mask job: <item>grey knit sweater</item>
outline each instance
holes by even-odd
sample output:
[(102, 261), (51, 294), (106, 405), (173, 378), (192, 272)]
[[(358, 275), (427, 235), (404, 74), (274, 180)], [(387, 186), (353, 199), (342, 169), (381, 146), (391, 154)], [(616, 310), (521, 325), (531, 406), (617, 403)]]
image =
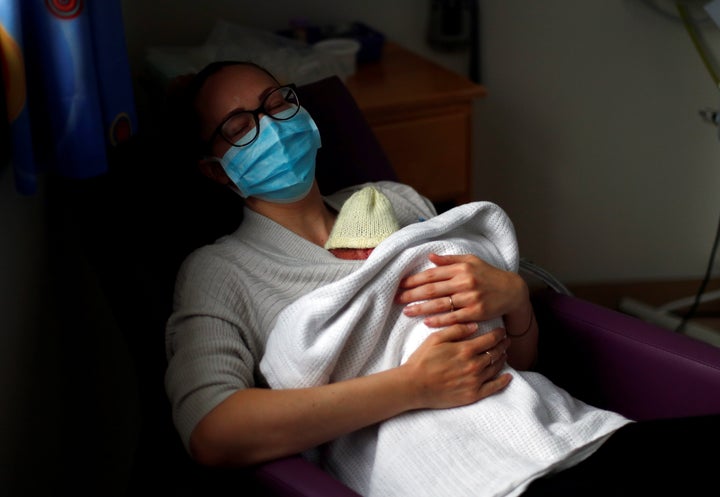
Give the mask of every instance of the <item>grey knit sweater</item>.
[[(174, 423), (187, 450), (191, 432), (199, 421), (212, 409), (237, 390), (267, 384), (258, 370), (267, 339), (278, 314), (294, 300), (325, 284), (348, 275), (363, 262), (339, 259), (323, 248), (300, 237), (271, 220), (246, 208), (242, 224), (235, 232), (196, 250), (187, 257), (178, 273), (174, 299), (174, 310), (167, 323), (166, 346), (168, 365), (165, 382), (166, 390), (172, 405)], [(436, 211), (429, 201), (407, 186), (392, 182), (373, 183), (392, 202), (401, 227), (434, 216)], [(326, 202), (337, 210), (350, 195), (366, 185), (359, 185), (326, 197)]]

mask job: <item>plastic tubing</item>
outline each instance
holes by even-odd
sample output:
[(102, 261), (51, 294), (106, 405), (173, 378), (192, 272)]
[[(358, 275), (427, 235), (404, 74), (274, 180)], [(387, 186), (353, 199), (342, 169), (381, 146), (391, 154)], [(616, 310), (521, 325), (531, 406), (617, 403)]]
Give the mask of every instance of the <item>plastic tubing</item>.
[(704, 49), (696, 28), (692, 21), (689, 13), (687, 7), (680, 2), (675, 2), (680, 17), (684, 26), (690, 37), (697, 52), (713, 80), (716, 87), (720, 88), (720, 79), (715, 70)]

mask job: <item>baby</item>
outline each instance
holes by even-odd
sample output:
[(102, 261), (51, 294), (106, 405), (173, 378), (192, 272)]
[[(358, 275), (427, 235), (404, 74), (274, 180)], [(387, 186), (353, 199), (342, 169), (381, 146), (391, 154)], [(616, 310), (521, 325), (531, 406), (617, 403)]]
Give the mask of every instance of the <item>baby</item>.
[(325, 246), (332, 254), (339, 258), (351, 260), (360, 260), (367, 259), (374, 248), (383, 240), (400, 228), (395, 212), (388, 198), (374, 187), (368, 186), (356, 192), (346, 200), (341, 209)]

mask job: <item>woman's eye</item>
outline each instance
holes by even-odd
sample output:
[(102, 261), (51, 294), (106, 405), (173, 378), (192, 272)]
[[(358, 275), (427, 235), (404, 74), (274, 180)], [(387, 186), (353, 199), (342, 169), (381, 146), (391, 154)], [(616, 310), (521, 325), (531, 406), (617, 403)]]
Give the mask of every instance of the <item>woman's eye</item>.
[(280, 109), (286, 106), (286, 102), (284, 98), (280, 95), (273, 94), (266, 100), (265, 105), (265, 111), (271, 111)]
[(223, 129), (226, 137), (232, 139), (236, 139), (240, 138), (249, 132), (254, 126), (252, 118), (248, 116), (240, 115), (242, 116), (236, 116), (227, 121), (227, 122)]

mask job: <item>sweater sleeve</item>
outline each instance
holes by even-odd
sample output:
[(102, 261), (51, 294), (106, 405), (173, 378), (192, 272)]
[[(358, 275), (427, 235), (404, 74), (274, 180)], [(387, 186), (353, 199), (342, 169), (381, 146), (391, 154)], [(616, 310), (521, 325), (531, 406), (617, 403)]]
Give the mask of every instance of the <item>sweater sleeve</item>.
[(168, 366), (165, 377), (165, 388), (171, 404), (173, 419), (184, 445), (188, 450), (190, 436), (197, 423), (214, 408), (234, 392), (254, 385), (253, 372), (255, 362), (251, 347), (238, 331), (242, 325), (236, 317), (244, 314), (243, 308), (230, 308), (231, 302), (240, 307), (248, 300), (242, 298), (242, 278), (238, 278), (232, 266), (213, 254), (212, 249), (204, 247), (192, 254), (183, 264), (178, 274), (174, 299), (175, 310), (168, 320), (166, 332), (166, 347)]

